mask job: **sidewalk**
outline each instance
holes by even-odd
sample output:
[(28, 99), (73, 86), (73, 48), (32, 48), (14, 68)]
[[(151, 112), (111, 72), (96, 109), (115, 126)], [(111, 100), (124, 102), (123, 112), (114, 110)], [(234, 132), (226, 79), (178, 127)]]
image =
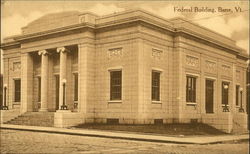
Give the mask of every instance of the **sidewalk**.
[(21, 130), (30, 131), (41, 132), (54, 133), (65, 134), (83, 136), (103, 137), (108, 138), (124, 139), (131, 140), (143, 141), (158, 142), (172, 143), (187, 144), (208, 144), (219, 143), (228, 141), (243, 140), (248, 140), (249, 138), (249, 134), (237, 135), (231, 135), (209, 136), (192, 136), (175, 137), (159, 136), (155, 135), (141, 134), (121, 132), (113, 132), (100, 130), (78, 129), (73, 129), (48, 127), (28, 126), (21, 125), (17, 125), (1, 124), (0, 127), (2, 129), (6, 129)]

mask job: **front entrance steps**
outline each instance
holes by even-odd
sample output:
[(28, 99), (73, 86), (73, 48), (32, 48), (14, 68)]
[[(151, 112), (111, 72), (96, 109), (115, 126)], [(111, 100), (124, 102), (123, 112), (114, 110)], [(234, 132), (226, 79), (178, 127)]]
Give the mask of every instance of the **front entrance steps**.
[(6, 124), (23, 125), (36, 126), (52, 127), (54, 127), (54, 112), (27, 112), (7, 122), (4, 123)]
[(12, 119), (13, 119), (21, 114), (20, 111), (20, 109), (18, 108), (13, 108), (15, 109), (5, 110), (1, 110), (0, 113), (1, 120), (0, 118), (0, 123), (4, 123), (11, 120)]

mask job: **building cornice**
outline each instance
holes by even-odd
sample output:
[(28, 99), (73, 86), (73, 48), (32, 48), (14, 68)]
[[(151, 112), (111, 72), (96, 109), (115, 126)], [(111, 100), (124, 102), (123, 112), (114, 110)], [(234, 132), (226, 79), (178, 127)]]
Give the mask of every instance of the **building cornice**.
[(211, 38), (205, 36), (201, 34), (197, 33), (194, 32), (189, 30), (190, 29), (181, 28), (183, 29), (177, 29), (175, 34), (176, 36), (180, 35), (188, 38), (192, 38), (196, 40), (197, 41), (205, 43), (203, 42), (205, 42), (212, 45), (216, 45), (214, 46), (220, 49), (224, 49), (231, 53), (236, 55), (240, 53), (242, 49), (239, 48), (234, 46), (230, 46), (228, 45)]
[(9, 49), (20, 48), (21, 46), (22, 45), (18, 42), (16, 41), (12, 41), (10, 42), (2, 43), (0, 47), (0, 49), (6, 50)]
[(84, 23), (82, 24), (77, 24), (66, 27), (59, 28), (51, 30), (39, 32), (37, 33), (30, 34), (17, 36), (13, 38), (16, 41), (22, 41), (30, 39), (39, 38), (37, 37), (42, 37), (54, 34), (63, 33), (76, 30), (79, 29), (87, 28), (94, 29), (95, 27), (95, 25), (88, 23)]
[(250, 55), (245, 54), (241, 53), (237, 55), (237, 58), (240, 59), (247, 61), (248, 60)]

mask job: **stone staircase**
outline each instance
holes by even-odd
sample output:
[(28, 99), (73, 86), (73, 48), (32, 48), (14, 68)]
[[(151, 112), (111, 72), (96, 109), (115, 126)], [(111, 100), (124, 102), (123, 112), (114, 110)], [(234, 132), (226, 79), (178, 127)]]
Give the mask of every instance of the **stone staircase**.
[(54, 125), (54, 112), (27, 112), (7, 122), (4, 123), (6, 124), (23, 125), (38, 126), (49, 127), (53, 127)]
[(4, 123), (11, 120), (12, 119), (13, 119), (21, 114), (20, 111), (20, 109), (18, 108), (14, 109), (8, 110), (1, 110), (0, 113), (1, 120), (0, 118), (0, 123)]

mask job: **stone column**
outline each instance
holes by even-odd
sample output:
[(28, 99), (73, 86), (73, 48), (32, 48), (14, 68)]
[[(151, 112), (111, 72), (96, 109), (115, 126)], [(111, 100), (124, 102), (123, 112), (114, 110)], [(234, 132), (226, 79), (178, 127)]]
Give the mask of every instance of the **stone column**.
[(39, 111), (48, 111), (48, 61), (49, 63), (48, 58), (48, 52), (46, 50), (42, 50), (37, 53), (40, 55), (41, 55), (41, 107)]
[[(68, 50), (64, 47), (59, 47), (58, 49), (57, 47), (57, 52), (60, 53), (60, 79), (59, 94), (59, 109), (63, 104), (63, 80), (65, 80), (64, 83), (66, 80), (66, 88), (67, 86), (67, 82), (66, 77), (67, 71), (66, 66), (67, 68), (66, 64), (67, 66), (67, 54)], [(66, 97), (65, 95), (65, 99), (66, 101)], [(65, 105), (67, 104), (65, 101)]]

